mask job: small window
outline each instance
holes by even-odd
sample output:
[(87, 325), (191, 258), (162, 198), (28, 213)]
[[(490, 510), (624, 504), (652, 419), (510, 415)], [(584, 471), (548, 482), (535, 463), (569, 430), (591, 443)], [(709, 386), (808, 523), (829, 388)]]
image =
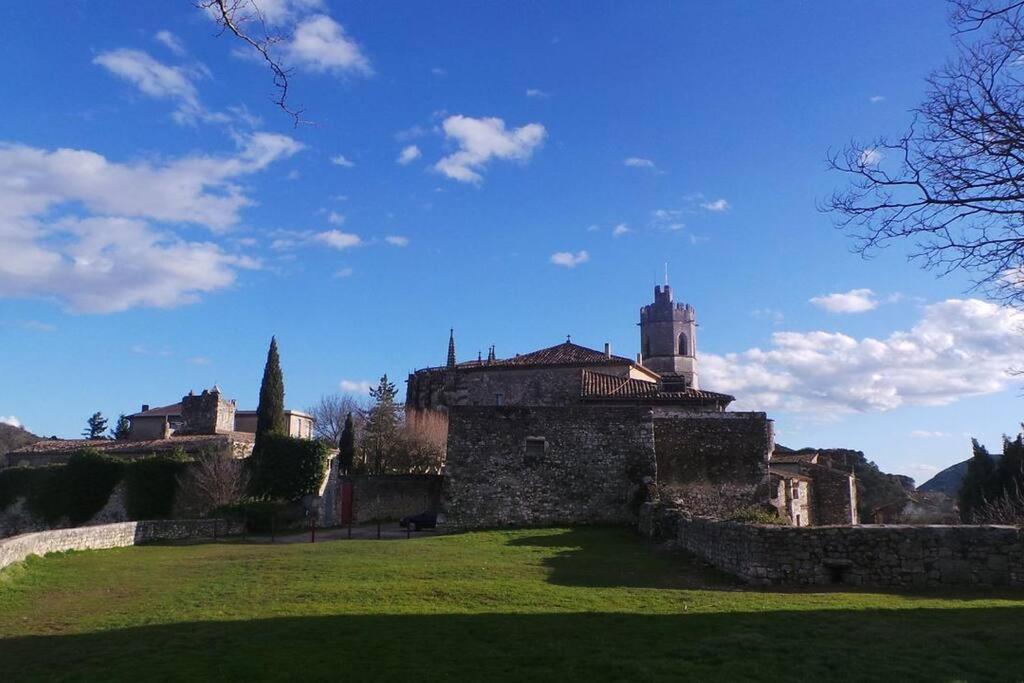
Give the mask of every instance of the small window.
[(646, 339), (644, 342), (644, 346), (643, 357), (648, 359), (651, 355), (651, 351), (650, 340)]
[(798, 513), (795, 517), (796, 526), (801, 526), (801, 517)]
[(504, 398), (502, 393), (499, 393), (495, 394), (495, 405), (498, 406), (502, 406), (504, 403)]
[(689, 355), (689, 348), (688, 339), (685, 333), (679, 334), (678, 345), (678, 354), (684, 356)]
[(547, 443), (545, 438), (539, 437), (527, 437), (525, 443), (525, 451), (524, 464), (531, 466), (536, 465), (543, 461), (546, 451)]

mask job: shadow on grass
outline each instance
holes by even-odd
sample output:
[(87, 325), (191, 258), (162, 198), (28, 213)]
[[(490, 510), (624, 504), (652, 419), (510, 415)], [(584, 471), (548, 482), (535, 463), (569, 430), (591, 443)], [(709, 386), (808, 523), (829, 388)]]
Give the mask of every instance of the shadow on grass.
[(999, 598), (1018, 600), (1024, 599), (1024, 591), (1005, 587), (972, 587), (916, 588), (857, 586), (842, 583), (832, 584), (754, 586), (743, 582), (731, 575), (716, 569), (694, 554), (648, 541), (631, 528), (590, 526), (516, 538), (508, 542), (509, 546), (561, 549), (557, 554), (544, 559), (543, 563), (551, 570), (547, 581), (558, 585), (592, 587), (669, 588), (784, 593), (811, 593), (850, 592), (898, 595), (914, 600), (932, 600), (937, 597), (960, 600), (966, 602)]
[(75, 635), (17, 637), (0, 640), (0, 665), (4, 682), (28, 680), (418, 680), (642, 680), (691, 678), (701, 680), (888, 680), (1013, 680), (1024, 668), (1024, 658), (1017, 635), (1024, 608), (981, 608), (975, 609), (852, 610), (650, 615), (607, 613), (376, 615), (299, 616), (245, 621), (196, 622), (146, 626)]

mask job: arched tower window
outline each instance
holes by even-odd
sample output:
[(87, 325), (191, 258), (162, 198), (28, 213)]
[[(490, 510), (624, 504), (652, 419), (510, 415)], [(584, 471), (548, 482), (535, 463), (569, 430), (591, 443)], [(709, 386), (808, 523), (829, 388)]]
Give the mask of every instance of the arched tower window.
[(643, 357), (646, 358), (652, 357), (651, 356), (650, 340), (648, 337), (644, 342), (644, 346)]
[(678, 341), (678, 355), (686, 356), (689, 355), (689, 346), (687, 337), (685, 333), (680, 333)]

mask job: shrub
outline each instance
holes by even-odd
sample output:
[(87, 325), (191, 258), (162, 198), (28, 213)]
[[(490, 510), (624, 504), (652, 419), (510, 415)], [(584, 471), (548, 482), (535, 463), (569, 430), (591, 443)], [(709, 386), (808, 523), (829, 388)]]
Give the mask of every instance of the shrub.
[(295, 501), (306, 495), (317, 493), (326, 473), (328, 462), (328, 446), (322, 442), (295, 438), (279, 434), (268, 434), (263, 438), (259, 454), (250, 458), (253, 472), (251, 489), (255, 496), (278, 500)]
[(188, 466), (188, 461), (172, 455), (144, 459), (131, 462), (126, 466), (125, 485), (125, 506), (129, 518), (134, 520), (159, 519), (171, 516), (178, 486), (178, 477)]
[(178, 476), (179, 508), (188, 514), (204, 516), (208, 514), (211, 510), (236, 503), (244, 497), (248, 488), (248, 472), (245, 461), (231, 457), (225, 454), (204, 452)]
[(729, 521), (751, 524), (776, 525), (788, 525), (788, 522), (781, 517), (777, 510), (757, 507), (748, 507), (739, 510), (731, 517)]
[(269, 533), (273, 529), (282, 530), (295, 527), (303, 520), (306, 511), (300, 506), (292, 503), (264, 500), (250, 500), (217, 507), (211, 511), (210, 516), (222, 518), (245, 523), (246, 530), (253, 533)]

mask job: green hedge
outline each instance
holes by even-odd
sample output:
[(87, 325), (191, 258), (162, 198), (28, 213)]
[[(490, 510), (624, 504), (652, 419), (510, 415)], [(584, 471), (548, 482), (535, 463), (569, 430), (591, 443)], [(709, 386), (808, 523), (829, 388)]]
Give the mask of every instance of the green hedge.
[(249, 460), (252, 468), (251, 484), (253, 495), (275, 500), (296, 501), (307, 495), (317, 493), (322, 482), (328, 466), (328, 447), (322, 442), (274, 434), (269, 434), (262, 438), (260, 453)]
[(177, 489), (177, 476), (189, 464), (179, 456), (156, 457), (132, 461), (123, 461), (86, 448), (72, 455), (67, 464), (35, 468), (12, 468), (0, 470), (0, 511), (9, 506), (19, 497), (24, 498), (27, 511), (52, 526), (65, 518), (73, 525), (82, 524), (94, 516), (105, 506), (118, 482), (125, 481), (125, 509), (130, 519), (151, 519), (171, 516)]
[(188, 466), (188, 461), (180, 458), (163, 456), (131, 462), (126, 468), (125, 483), (125, 508), (130, 519), (139, 520), (165, 518), (171, 516), (178, 487), (178, 478)]

